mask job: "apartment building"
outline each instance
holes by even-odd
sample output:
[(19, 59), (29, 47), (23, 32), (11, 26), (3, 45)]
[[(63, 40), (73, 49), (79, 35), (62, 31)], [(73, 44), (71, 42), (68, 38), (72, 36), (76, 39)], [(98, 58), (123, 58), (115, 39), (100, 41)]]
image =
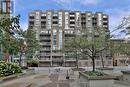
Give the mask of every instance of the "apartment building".
[[(130, 64), (130, 60), (129, 56), (125, 54), (121, 54), (120, 52), (116, 52), (114, 53), (113, 51), (113, 57), (112, 55), (113, 61), (113, 66), (126, 66)], [(123, 44), (127, 43), (125, 44), (130, 43), (129, 40), (128, 38), (128, 40), (124, 39), (111, 39), (112, 45), (115, 46), (118, 44), (125, 43)]]
[(11, 4), (11, 0), (1, 0), (0, 3), (0, 14), (10, 14), (11, 10), (11, 6), (12, 6)]
[[(11, 5), (10, 0), (0, 0), (0, 16), (4, 15), (3, 14), (7, 16), (5, 17), (10, 17), (10, 7)], [(2, 51), (3, 53), (1, 42), (0, 45), (0, 60), (4, 59), (3, 58)], [(2, 34), (2, 31), (0, 29), (0, 43), (1, 41), (2, 37), (1, 39), (2, 35), (1, 37)]]
[[(108, 31), (109, 31), (108, 29), (109, 27), (108, 15), (105, 14), (101, 12), (92, 13), (92, 12), (71, 11), (63, 10), (49, 10), (43, 11), (39, 10), (35, 10), (35, 11), (29, 13), (28, 17), (29, 19), (28, 24), (29, 22), (29, 28), (35, 30), (36, 32), (36, 38), (38, 39), (41, 46), (41, 48), (39, 52), (40, 57), (39, 60), (40, 61), (39, 66), (75, 66), (76, 62), (75, 58), (66, 58), (64, 54), (60, 52), (55, 51), (61, 49), (63, 48), (65, 42), (65, 38), (75, 36), (76, 32), (81, 30), (82, 29), (92, 29), (92, 27), (96, 27), (97, 26), (102, 27)], [(79, 60), (79, 66), (92, 66), (92, 64), (91, 59), (81, 59), (83, 60)], [(104, 59), (105, 65), (107, 66), (111, 66), (112, 64), (112, 59), (111, 57), (106, 55)], [(96, 63), (97, 66), (101, 66), (101, 59), (99, 58), (97, 58)]]

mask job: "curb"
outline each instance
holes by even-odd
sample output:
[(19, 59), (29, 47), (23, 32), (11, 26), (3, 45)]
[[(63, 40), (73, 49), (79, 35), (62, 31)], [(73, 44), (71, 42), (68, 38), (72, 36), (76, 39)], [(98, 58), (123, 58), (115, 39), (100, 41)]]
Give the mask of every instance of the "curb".
[(31, 87), (32, 84), (30, 84), (25, 87)]
[(125, 81), (114, 81), (115, 84), (119, 84), (123, 85), (130, 86), (130, 83)]
[[(28, 73), (20, 73), (18, 74), (12, 75), (0, 78), (0, 83), (1, 83), (11, 80), (22, 77), (25, 75), (26, 76), (27, 75), (28, 76), (36, 73), (26, 74)], [(26, 86), (29, 87), (31, 86)]]
[(0, 79), (0, 83), (2, 83), (2, 82), (10, 80), (15, 79), (25, 74), (26, 73), (19, 73), (21, 74), (12, 75), (1, 78)]
[(0, 80), (3, 81), (5, 81), (13, 79), (18, 77), (16, 76), (18, 75), (9, 75), (11, 76), (4, 77)]

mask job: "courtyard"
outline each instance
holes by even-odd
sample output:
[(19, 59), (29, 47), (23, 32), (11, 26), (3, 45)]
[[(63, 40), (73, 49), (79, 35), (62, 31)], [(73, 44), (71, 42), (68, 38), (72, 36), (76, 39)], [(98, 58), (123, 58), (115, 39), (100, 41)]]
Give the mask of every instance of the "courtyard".
[[(19, 78), (12, 79), (5, 81), (1, 82), (1, 83), (0, 87), (81, 87), (80, 84), (88, 84), (86, 83), (82, 83), (80, 82), (78, 73), (76, 72), (71, 71), (70, 67), (68, 68), (69, 67), (57, 68), (49, 68), (45, 67), (47, 68), (35, 68), (35, 72), (33, 69), (31, 69), (23, 72), (26, 72), (26, 74), (18, 77)], [(129, 87), (129, 83), (128, 85), (121, 83), (123, 82), (115, 81), (113, 87)], [(67, 79), (66, 80), (67, 73), (68, 71), (68, 76), (71, 78)], [(60, 70), (57, 70), (58, 69)]]

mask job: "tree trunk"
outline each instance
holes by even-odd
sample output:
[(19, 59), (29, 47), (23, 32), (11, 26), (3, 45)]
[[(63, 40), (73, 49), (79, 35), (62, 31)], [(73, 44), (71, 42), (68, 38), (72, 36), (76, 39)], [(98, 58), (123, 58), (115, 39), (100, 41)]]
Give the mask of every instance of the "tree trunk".
[(103, 69), (104, 67), (104, 62), (102, 54), (101, 55), (101, 60)]
[(78, 69), (79, 68), (78, 65), (78, 59), (76, 55), (76, 68)]
[(22, 62), (21, 64), (22, 58), (22, 52), (20, 52), (20, 54), (19, 65), (22, 66)]
[(13, 55), (10, 55), (11, 60), (9, 61), (13, 62)]
[(92, 58), (93, 68), (93, 72), (95, 72), (95, 57), (96, 55), (93, 44), (92, 47)]
[(95, 72), (95, 57), (92, 57), (93, 68), (93, 72)]
[(78, 65), (78, 57), (76, 52), (76, 68), (78, 69), (79, 68)]

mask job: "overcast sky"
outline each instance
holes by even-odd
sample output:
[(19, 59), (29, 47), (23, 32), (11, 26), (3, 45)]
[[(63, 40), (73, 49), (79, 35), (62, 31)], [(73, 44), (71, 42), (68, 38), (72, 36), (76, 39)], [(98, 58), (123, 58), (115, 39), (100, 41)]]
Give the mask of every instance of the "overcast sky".
[(25, 30), (27, 29), (28, 23), (28, 13), (34, 10), (44, 10), (42, 11), (49, 10), (60, 10), (58, 9), (73, 10), (86, 11), (92, 11), (94, 13), (98, 11), (100, 12), (104, 12), (104, 13), (109, 15), (109, 22), (110, 30), (112, 30), (119, 24), (121, 20), (124, 16), (128, 16), (129, 13), (130, 15), (130, 0), (15, 0), (15, 15), (20, 14), (21, 16), (21, 21), (20, 19), (21, 24), (21, 28)]

